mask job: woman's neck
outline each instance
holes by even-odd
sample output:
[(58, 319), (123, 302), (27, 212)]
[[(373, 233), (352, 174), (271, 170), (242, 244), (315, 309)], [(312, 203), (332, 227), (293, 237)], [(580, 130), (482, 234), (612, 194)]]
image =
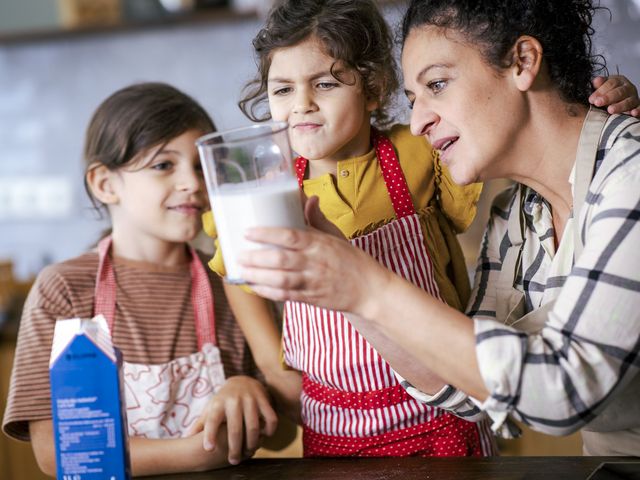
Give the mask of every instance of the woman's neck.
[(551, 206), (557, 245), (562, 237), (564, 227), (573, 207), (573, 195), (570, 180), (571, 171), (574, 167), (580, 134), (588, 108), (581, 106), (562, 104), (560, 106), (549, 103), (533, 111), (528, 129), (533, 133), (519, 142), (518, 151), (528, 153), (520, 156), (514, 164), (515, 168), (508, 177), (531, 188), (541, 195)]

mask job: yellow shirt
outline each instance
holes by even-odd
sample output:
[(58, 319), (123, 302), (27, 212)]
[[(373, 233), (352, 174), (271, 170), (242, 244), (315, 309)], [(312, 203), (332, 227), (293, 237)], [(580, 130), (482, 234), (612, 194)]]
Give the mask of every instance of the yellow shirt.
[[(466, 230), (475, 216), (477, 202), (481, 189), (480, 183), (460, 188), (453, 182), (446, 168), (438, 160), (437, 154), (423, 137), (412, 136), (407, 126), (397, 125), (385, 133), (394, 145), (417, 212), (420, 217), (426, 245), (434, 265), (435, 276), (442, 296), (449, 305), (460, 310), (465, 309), (470, 293), (469, 282), (464, 258), (455, 234)], [(304, 180), (303, 187), (306, 196), (319, 196), (320, 208), (326, 217), (340, 229), (349, 239), (366, 234), (394, 220), (395, 214), (373, 149), (363, 156), (338, 161), (336, 175), (326, 174), (316, 178)], [(224, 275), (224, 266), (221, 253), (218, 249), (216, 255), (209, 263), (210, 267), (220, 275)], [(216, 236), (212, 216), (209, 212), (204, 218), (205, 231), (211, 236)]]

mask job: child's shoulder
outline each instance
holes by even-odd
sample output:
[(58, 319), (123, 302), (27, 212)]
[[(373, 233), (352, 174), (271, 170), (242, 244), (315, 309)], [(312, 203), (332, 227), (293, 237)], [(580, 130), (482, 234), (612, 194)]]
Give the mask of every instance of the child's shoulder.
[(63, 284), (69, 287), (88, 283), (94, 286), (98, 265), (98, 254), (94, 251), (90, 251), (73, 258), (49, 265), (43, 268), (39, 273), (36, 280), (36, 284), (43, 288), (55, 288)]

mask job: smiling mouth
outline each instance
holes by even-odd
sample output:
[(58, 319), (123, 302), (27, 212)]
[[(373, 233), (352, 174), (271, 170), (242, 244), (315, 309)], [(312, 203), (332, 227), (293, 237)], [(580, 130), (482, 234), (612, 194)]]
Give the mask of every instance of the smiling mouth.
[(196, 214), (201, 212), (204, 211), (202, 207), (195, 205), (191, 205), (186, 204), (182, 205), (179, 205), (171, 207), (168, 207), (169, 210), (176, 211), (180, 213), (192, 214)]
[(444, 143), (444, 144), (440, 146), (439, 150), (442, 152), (444, 152), (457, 141), (455, 140), (449, 140)]

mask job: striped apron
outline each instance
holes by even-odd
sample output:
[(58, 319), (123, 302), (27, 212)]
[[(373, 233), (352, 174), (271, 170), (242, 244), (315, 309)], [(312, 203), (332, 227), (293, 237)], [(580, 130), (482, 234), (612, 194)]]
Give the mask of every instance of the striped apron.
[[(440, 409), (418, 402), (403, 389), (391, 368), (374, 349), (351, 325), (341, 313), (298, 302), (285, 302), (283, 342), (285, 360), (288, 365), (304, 373), (301, 392), (304, 456), (478, 456), (492, 454), (493, 443), (487, 428), (461, 419)], [(350, 240), (352, 244), (368, 253), (383, 265), (441, 300), (422, 232), (420, 219), (414, 208), (411, 196), (393, 146), (388, 138), (373, 130), (372, 140), (397, 219), (370, 233)], [(307, 159), (297, 158), (295, 166), (301, 188), (307, 164)]]
[[(224, 369), (216, 342), (213, 297), (208, 276), (195, 251), (191, 249), (191, 260), (190, 267), (192, 288), (191, 297), (193, 306), (198, 345), (198, 351), (188, 356), (181, 357), (162, 364), (135, 364), (124, 361), (123, 373), (129, 436), (152, 438), (180, 438), (186, 436), (214, 393), (225, 383)], [(94, 315), (102, 313), (107, 320), (109, 331), (113, 332), (116, 313), (116, 278), (109, 254), (112, 237), (107, 237), (98, 244), (99, 265), (96, 281), (94, 307)]]

